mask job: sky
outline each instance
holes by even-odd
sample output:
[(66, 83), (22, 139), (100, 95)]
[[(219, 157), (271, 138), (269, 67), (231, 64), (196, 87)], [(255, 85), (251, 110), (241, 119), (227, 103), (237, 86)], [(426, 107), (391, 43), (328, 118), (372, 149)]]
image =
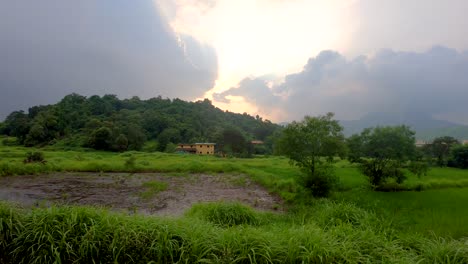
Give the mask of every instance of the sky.
[(370, 112), (423, 112), (439, 119), (468, 124), (468, 73), (468, 21), (464, 16), (468, 1), (462, 0), (177, 0), (86, 0), (74, 1), (52, 0), (0, 0), (0, 120), (12, 111), (24, 109), (34, 105), (55, 103), (65, 95), (73, 92), (88, 96), (95, 94), (115, 94), (122, 98), (137, 96), (143, 99), (158, 96), (188, 100), (208, 98), (218, 107), (235, 112), (257, 114), (276, 122), (296, 120), (304, 116), (335, 112), (337, 118), (346, 120), (357, 119)]

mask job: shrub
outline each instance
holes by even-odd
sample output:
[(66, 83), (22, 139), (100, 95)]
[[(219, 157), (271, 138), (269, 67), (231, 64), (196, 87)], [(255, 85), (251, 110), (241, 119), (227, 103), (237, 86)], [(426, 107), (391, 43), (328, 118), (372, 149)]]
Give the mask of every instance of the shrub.
[(429, 167), (427, 163), (423, 161), (413, 161), (409, 163), (408, 168), (409, 171), (418, 176), (418, 178), (422, 176), (422, 175), (426, 176), (429, 169)]
[(328, 197), (333, 189), (334, 190), (337, 185), (339, 181), (338, 177), (334, 175), (332, 166), (327, 166), (323, 165), (318, 167), (313, 174), (309, 173), (304, 174), (304, 175), (300, 180), (303, 186), (311, 192), (314, 197)]
[(373, 159), (368, 161), (363, 159), (359, 167), (362, 173), (368, 177), (371, 184), (374, 188), (378, 187), (386, 183), (388, 179), (393, 178), (399, 185), (407, 178), (403, 171), (401, 170), (399, 165), (394, 161), (382, 161), (378, 159)]
[(129, 169), (134, 169), (136, 165), (136, 157), (133, 155), (131, 155), (125, 162), (125, 167)]
[(24, 163), (35, 163), (33, 162), (41, 163), (45, 163), (46, 161), (42, 152), (37, 152), (37, 151), (35, 152), (29, 152), (26, 154), (26, 158), (24, 159)]
[(450, 160), (448, 165), (452, 167), (455, 167), (464, 169), (468, 168), (468, 145), (462, 145), (464, 146), (459, 146), (452, 149), (452, 156)]

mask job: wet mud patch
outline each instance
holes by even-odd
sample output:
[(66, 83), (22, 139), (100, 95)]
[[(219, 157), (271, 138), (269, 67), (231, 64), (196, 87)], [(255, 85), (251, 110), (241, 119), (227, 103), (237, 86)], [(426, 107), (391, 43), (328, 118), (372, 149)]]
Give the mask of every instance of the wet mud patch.
[[(213, 175), (199, 174), (177, 175), (169, 175), (154, 173), (139, 173), (135, 174), (123, 173), (56, 173), (47, 175), (25, 176), (14, 176), (0, 178), (0, 200), (12, 201), (28, 207), (39, 206), (49, 206), (53, 204), (89, 205), (137, 213), (165, 215), (180, 215), (195, 203), (202, 202), (225, 201), (237, 201), (251, 206), (256, 209), (273, 211), (282, 209), (282, 202), (280, 198), (270, 194), (261, 186), (252, 182), (249, 178), (244, 175), (221, 174)], [(154, 190), (152, 186), (163, 186)]]

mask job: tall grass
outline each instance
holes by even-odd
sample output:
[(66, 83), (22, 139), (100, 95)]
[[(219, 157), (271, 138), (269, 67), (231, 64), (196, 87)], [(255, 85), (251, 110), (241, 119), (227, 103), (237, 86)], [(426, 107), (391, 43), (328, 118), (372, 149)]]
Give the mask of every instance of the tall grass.
[(194, 204), (190, 210), (187, 214), (189, 216), (196, 217), (222, 227), (230, 227), (240, 225), (256, 225), (260, 222), (256, 214), (253, 209), (247, 206), (238, 203), (227, 202), (229, 203), (216, 202), (216, 203)]
[[(0, 243), (0, 259), (5, 262), (18, 263), (91, 263), (96, 262), (113, 263), (364, 263), (468, 263), (468, 250), (463, 241), (436, 237), (408, 236), (397, 233), (386, 227), (380, 228), (380, 219), (365, 225), (358, 224), (374, 218), (371, 213), (362, 211), (352, 206), (346, 209), (349, 214), (336, 215), (346, 204), (329, 203), (325, 206), (315, 208), (315, 212), (305, 219), (299, 219), (310, 212), (301, 211), (290, 215), (274, 215), (254, 212), (256, 218), (269, 220), (259, 222), (255, 225), (246, 225), (220, 226), (191, 215), (176, 219), (133, 215), (126, 215), (90, 208), (67, 207), (39, 209), (24, 211), (5, 204), (0, 206), (1, 224), (0, 236), (9, 243)], [(319, 219), (328, 215), (334, 215), (341, 220), (331, 225)]]
[(435, 234), (439, 236), (461, 238), (468, 237), (468, 210), (465, 209), (468, 202), (468, 193), (467, 189), (444, 189), (440, 190), (430, 190), (422, 192), (401, 192), (385, 193), (360, 190), (344, 192), (335, 194), (335, 199), (339, 201), (345, 201), (352, 202), (367, 210), (375, 212), (376, 215), (385, 219), (387, 223), (391, 223), (395, 228), (403, 232), (410, 233), (419, 233), (428, 236)]

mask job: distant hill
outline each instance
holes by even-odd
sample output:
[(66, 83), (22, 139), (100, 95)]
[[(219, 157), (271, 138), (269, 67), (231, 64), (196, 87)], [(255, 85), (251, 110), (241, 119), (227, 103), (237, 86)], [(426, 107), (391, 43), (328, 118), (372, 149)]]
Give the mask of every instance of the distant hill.
[(0, 126), (0, 133), (16, 137), (19, 143), (28, 146), (39, 146), (60, 144), (71, 147), (91, 147), (96, 149), (120, 151), (141, 149), (149, 139), (156, 144), (155, 149), (161, 151), (165, 150), (173, 144), (181, 143), (210, 142), (220, 142), (225, 134), (233, 137), (246, 139), (242, 141), (257, 139), (264, 141), (276, 131), (280, 126), (258, 116), (254, 117), (247, 114), (238, 114), (216, 108), (208, 99), (195, 102), (189, 102), (178, 99), (165, 99), (160, 97), (142, 100), (137, 97), (122, 100), (113, 95), (95, 96), (87, 97), (76, 94), (66, 95), (58, 104), (43, 106), (32, 106), (27, 112), (19, 111), (12, 112)]
[(462, 139), (468, 139), (468, 126), (463, 125), (443, 120), (438, 120), (433, 118), (429, 115), (422, 113), (382, 113), (370, 113), (358, 120), (354, 120), (348, 121), (344, 120), (340, 121), (344, 128), (344, 132), (347, 137), (353, 134), (359, 133), (364, 129), (369, 127), (382, 126), (409, 125), (416, 133), (416, 138), (423, 140), (430, 140), (436, 137), (443, 136), (451, 136), (461, 140)]

